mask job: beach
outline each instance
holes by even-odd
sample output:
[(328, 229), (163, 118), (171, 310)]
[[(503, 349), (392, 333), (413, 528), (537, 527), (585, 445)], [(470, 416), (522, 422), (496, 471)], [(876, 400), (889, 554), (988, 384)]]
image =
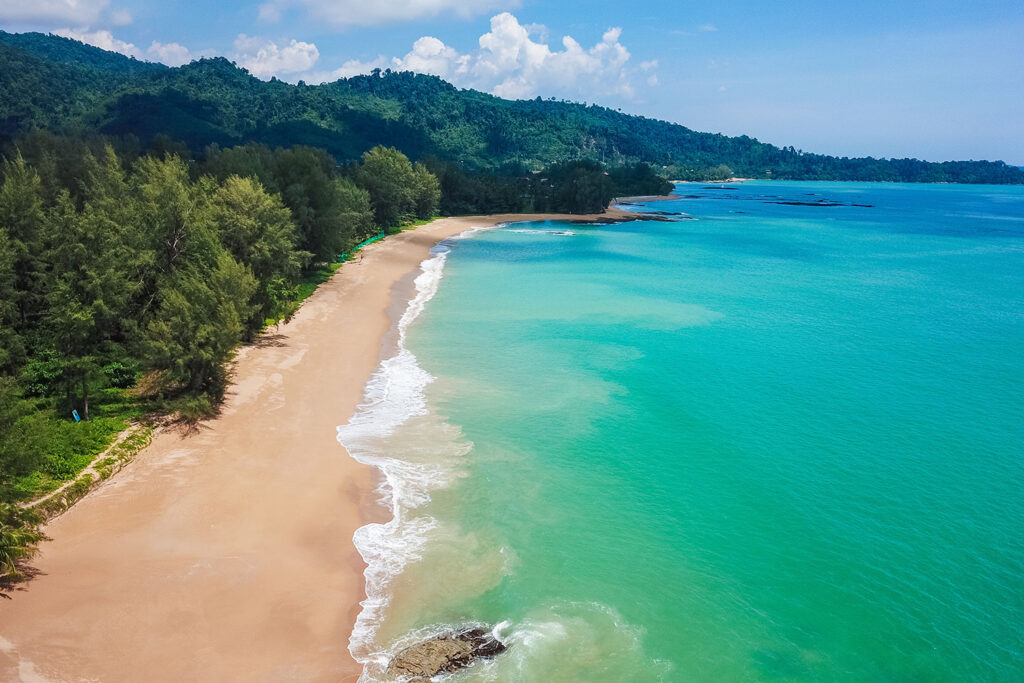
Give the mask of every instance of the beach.
[(410, 294), (409, 280), (437, 242), (472, 228), (522, 220), (622, 218), (626, 213), (612, 209), (598, 216), (504, 215), (440, 219), (367, 246), (307, 300), (290, 323), (271, 329), (237, 355), (232, 382), (219, 415), (192, 428), (164, 427), (135, 461), (45, 528), (50, 537), (32, 564), (39, 574), (0, 603), (0, 679), (28, 681), (98, 680), (102, 681), (355, 680), (361, 671), (348, 652), (349, 637), (364, 594), (364, 565), (351, 540), (355, 530), (367, 522), (385, 520), (389, 513), (375, 500), (376, 471), (351, 459), (336, 441), (336, 427), (346, 421), (360, 402), (365, 384), (381, 360), (382, 344)]

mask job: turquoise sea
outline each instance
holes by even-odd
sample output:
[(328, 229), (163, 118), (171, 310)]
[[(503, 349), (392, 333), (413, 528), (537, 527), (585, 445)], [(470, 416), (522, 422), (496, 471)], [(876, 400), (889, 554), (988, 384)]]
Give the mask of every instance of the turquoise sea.
[(352, 652), (367, 665), (365, 680), (378, 680), (390, 653), (433, 632), (472, 622), (494, 625), (510, 650), (451, 678), (471, 681), (1022, 681), (1024, 669), (1024, 187), (749, 181), (727, 185), (680, 184), (680, 200), (630, 207), (668, 213), (666, 220), (600, 226), (537, 222), (481, 231), (441, 246), (417, 280), (417, 295), (403, 319), (401, 343), (367, 387), (367, 402), (338, 434), (356, 458), (379, 465), (388, 477), (381, 493), (397, 513), (394, 522), (360, 529), (355, 541), (368, 561), (368, 599), (353, 638)]

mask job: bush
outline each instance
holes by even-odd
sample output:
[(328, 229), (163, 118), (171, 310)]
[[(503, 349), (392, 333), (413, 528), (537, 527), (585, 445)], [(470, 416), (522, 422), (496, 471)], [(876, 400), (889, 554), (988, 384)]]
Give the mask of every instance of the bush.
[(205, 395), (191, 397), (177, 402), (175, 406), (182, 419), (189, 422), (195, 422), (199, 420), (212, 415), (214, 411), (213, 402), (209, 396)]
[(64, 377), (64, 365), (53, 350), (46, 350), (30, 360), (25, 366), (22, 372), (21, 383), (25, 390), (25, 393), (31, 396), (49, 396), (54, 394), (58, 386)]
[(135, 386), (138, 375), (138, 364), (133, 360), (127, 359), (123, 361), (116, 361), (103, 366), (102, 371), (109, 385), (116, 388), (126, 389)]

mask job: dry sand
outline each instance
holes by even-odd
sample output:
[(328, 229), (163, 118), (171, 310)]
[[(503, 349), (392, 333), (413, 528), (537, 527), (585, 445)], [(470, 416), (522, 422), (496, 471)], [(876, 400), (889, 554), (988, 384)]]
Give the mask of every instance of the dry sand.
[[(41, 574), (0, 603), (0, 681), (353, 681), (361, 671), (346, 649), (364, 591), (363, 564), (351, 541), (355, 528), (388, 516), (375, 502), (375, 471), (352, 460), (336, 440), (336, 426), (350, 418), (380, 357), (382, 341), (408, 287), (397, 285), (425, 259), (436, 242), (470, 228), (510, 221), (590, 216), (503, 215), (441, 219), (366, 247), (303, 305), (294, 319), (238, 354), (234, 381), (221, 414), (188, 434), (165, 428), (129, 466), (48, 526), (49, 537), (34, 565)], [(613, 208), (602, 219), (627, 216)]]

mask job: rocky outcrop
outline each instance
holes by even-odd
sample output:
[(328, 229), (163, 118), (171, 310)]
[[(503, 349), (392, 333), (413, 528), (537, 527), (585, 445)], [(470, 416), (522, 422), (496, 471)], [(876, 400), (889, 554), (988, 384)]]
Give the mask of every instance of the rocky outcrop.
[(430, 639), (403, 649), (391, 661), (387, 670), (387, 680), (424, 683), (433, 676), (442, 673), (449, 673), (467, 666), (477, 659), (495, 656), (507, 649), (506, 645), (495, 638), (491, 631), (481, 628), (472, 628), (456, 632), (445, 632)]

